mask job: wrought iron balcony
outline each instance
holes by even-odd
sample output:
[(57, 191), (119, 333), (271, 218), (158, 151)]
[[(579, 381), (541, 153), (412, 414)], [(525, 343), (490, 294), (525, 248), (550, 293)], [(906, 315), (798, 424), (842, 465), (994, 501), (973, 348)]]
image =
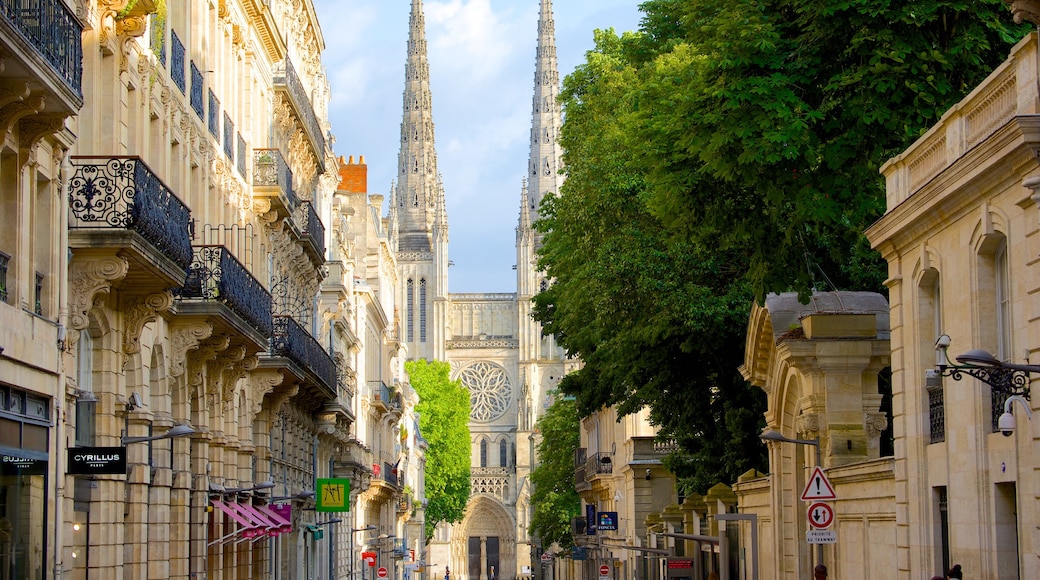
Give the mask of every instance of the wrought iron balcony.
[(602, 474), (609, 474), (613, 473), (613, 454), (606, 452), (600, 452), (589, 456), (586, 462), (586, 473), (589, 478)]
[(286, 357), (306, 371), (324, 392), (327, 397), (334, 399), (337, 394), (337, 384), (335, 364), (332, 358), (313, 336), (290, 316), (279, 315), (274, 317), (274, 328), (271, 347), (271, 354)]
[(250, 327), (266, 337), (271, 337), (273, 330), (271, 310), (271, 296), (243, 265), (236, 259), (226, 247), (218, 245), (203, 245), (194, 247), (194, 258), (190, 267), (188, 277), (183, 287), (174, 292), (180, 300), (193, 301), (216, 302), (225, 306), (246, 322)]
[(193, 226), (188, 207), (137, 157), (80, 157), (71, 158), (75, 171), (69, 183), (69, 215), (70, 243), (74, 249), (84, 247), (103, 247), (129, 250), (132, 258), (147, 270), (156, 268), (175, 285), (183, 284), (185, 272), (194, 258), (191, 243)]
[(285, 93), (300, 123), (308, 137), (316, 161), (322, 172), (326, 171), (324, 163), (326, 142), (310, 99), (300, 80), (290, 59), (286, 57), (276, 72), (273, 80), (275, 89)]
[[(3, 29), (10, 28), (47, 63), (52, 71), (62, 83), (78, 100), (74, 108), (82, 106), (82, 25), (61, 0), (36, 0), (31, 3), (21, 0), (0, 0), (0, 14), (5, 25), (0, 25), (0, 38), (6, 38), (3, 44), (11, 44), (16, 57), (20, 51), (12, 45), (22, 45)], [(7, 58), (4, 62), (10, 70), (16, 58)]]
[(285, 217), (293, 214), (300, 205), (300, 201), (293, 189), (293, 174), (281, 153), (278, 149), (253, 149), (253, 193), (254, 197), (270, 199), (273, 209), (278, 211), (281, 216)]
[(312, 204), (309, 200), (302, 202), (299, 211), (299, 221), (302, 231), (305, 250), (318, 266), (324, 264), (325, 253), (326, 249), (325, 240), (325, 229)]

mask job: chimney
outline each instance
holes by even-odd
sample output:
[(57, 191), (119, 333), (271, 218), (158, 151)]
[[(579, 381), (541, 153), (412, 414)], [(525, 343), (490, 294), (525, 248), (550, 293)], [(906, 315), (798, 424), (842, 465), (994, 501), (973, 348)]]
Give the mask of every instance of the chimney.
[(340, 182), (337, 189), (340, 191), (344, 191), (352, 193), (367, 193), (367, 166), (365, 162), (364, 156), (359, 156), (359, 160), (356, 164), (352, 155), (346, 161), (342, 155), (339, 158), (339, 170)]

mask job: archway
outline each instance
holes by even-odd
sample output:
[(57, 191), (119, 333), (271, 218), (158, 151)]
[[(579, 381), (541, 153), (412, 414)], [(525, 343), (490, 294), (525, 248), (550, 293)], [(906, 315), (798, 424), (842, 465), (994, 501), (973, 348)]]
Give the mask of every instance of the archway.
[(477, 497), (472, 499), (462, 523), (459, 527), (460, 533), (453, 539), (452, 552), (454, 574), (457, 580), (510, 580), (516, 577), (516, 527), (513, 518), (507, 509), (497, 501), (488, 497)]

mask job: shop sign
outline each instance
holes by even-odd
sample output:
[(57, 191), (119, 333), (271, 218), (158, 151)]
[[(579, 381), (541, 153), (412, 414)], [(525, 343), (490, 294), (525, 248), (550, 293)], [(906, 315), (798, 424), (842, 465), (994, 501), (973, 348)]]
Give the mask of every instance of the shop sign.
[(599, 512), (598, 517), (597, 530), (610, 530), (614, 531), (618, 530), (618, 516), (617, 512)]
[(47, 471), (47, 460), (15, 456), (4, 454), (0, 454), (0, 475), (46, 475)]
[(350, 498), (350, 480), (346, 478), (318, 478), (316, 488), (317, 495), (316, 504), (316, 511), (321, 512), (350, 512), (349, 502)]
[(126, 475), (127, 470), (126, 447), (73, 447), (68, 450), (68, 456), (67, 473), (73, 475)]

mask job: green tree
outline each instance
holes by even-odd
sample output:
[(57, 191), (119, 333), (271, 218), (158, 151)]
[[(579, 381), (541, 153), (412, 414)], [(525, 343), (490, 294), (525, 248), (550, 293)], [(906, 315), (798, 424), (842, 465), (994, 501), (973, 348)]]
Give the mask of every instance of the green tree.
[(445, 361), (406, 361), (405, 366), (412, 386), (420, 397), (416, 410), (420, 417), (421, 434), (429, 444), (426, 456), (425, 483), (427, 534), (426, 541), (430, 540), (438, 522), (456, 523), (461, 521), (470, 495), (471, 440), (468, 424), (470, 412), (470, 399), (468, 391), (457, 381), (450, 381), (450, 366)]
[(677, 438), (682, 450), (669, 464), (695, 492), (720, 481), (731, 481), (751, 467), (765, 467), (764, 448), (758, 440), (765, 396), (740, 377), (750, 302), (772, 291), (834, 289), (882, 290), (885, 269), (860, 232), (885, 209), (879, 165), (909, 144), (998, 63), (1027, 28), (1014, 26), (999, 1), (899, 2), (872, 0), (841, 2), (710, 0), (649, 0), (640, 6), (646, 14), (641, 31), (620, 36), (600, 30), (584, 64), (566, 79), (562, 97), (567, 115), (561, 136), (567, 180), (558, 196), (547, 196), (537, 228), (545, 234), (539, 265), (555, 283), (535, 298), (535, 316), (584, 367), (563, 380), (560, 389), (575, 396), (579, 414), (589, 414), (608, 404), (627, 414), (647, 406), (663, 437)]
[(579, 444), (579, 418), (574, 400), (558, 396), (546, 412), (539, 418), (536, 426), (540, 436), (537, 447), (539, 463), (531, 475), (532, 489), (531, 502), (534, 507), (534, 512), (530, 526), (530, 535), (541, 538), (543, 547), (555, 544), (568, 551), (574, 544), (570, 526), (571, 518), (580, 515), (580, 499), (574, 487), (574, 456)]

